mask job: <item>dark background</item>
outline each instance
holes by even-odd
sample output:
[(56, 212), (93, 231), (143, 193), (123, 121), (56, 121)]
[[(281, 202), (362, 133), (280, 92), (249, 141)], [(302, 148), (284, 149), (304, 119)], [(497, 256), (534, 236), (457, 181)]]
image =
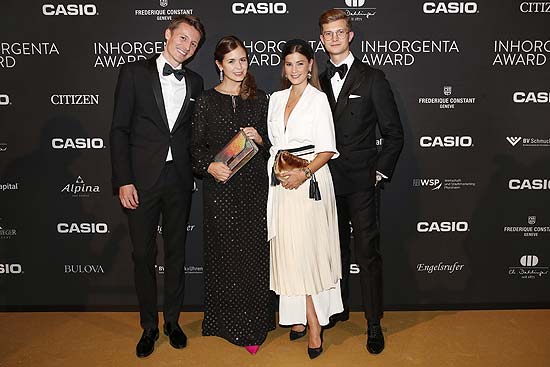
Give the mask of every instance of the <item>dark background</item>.
[[(125, 218), (110, 188), (109, 132), (118, 66), (134, 57), (150, 57), (129, 44), (152, 42), (161, 50), (168, 20), (158, 20), (156, 15), (135, 15), (137, 9), (168, 11), (182, 9), (203, 19), (208, 39), (188, 66), (203, 75), (206, 89), (218, 83), (212, 52), (219, 38), (233, 33), (245, 41), (259, 88), (271, 93), (279, 88), (280, 65), (278, 55), (285, 39), (302, 38), (312, 42), (321, 72), (328, 60), (319, 42), (318, 16), (329, 7), (346, 8), (354, 17), (352, 52), (361, 59), (378, 56), (390, 61), (375, 65), (384, 71), (393, 88), (404, 126), (405, 145), (392, 181), (382, 193), (382, 248), (384, 259), (386, 309), (528, 308), (549, 306), (550, 231), (526, 238), (521, 232), (507, 233), (503, 227), (550, 227), (549, 190), (509, 190), (509, 179), (550, 179), (548, 167), (550, 144), (525, 147), (523, 139), (550, 139), (549, 103), (513, 103), (514, 92), (549, 92), (550, 60), (538, 65), (503, 65), (494, 62), (497, 53), (509, 53), (515, 58), (534, 52), (543, 61), (550, 56), (550, 42), (540, 51), (495, 51), (495, 42), (524, 41), (524, 45), (549, 39), (550, 9), (546, 12), (522, 12), (522, 0), (468, 2), (471, 13), (424, 13), (424, 1), (347, 0), (308, 0), (271, 3), (283, 14), (232, 14), (234, 1), (108, 1), (3, 1), (0, 25), (0, 310), (134, 309), (137, 303), (133, 286), (131, 250)], [(202, 232), (201, 183), (197, 180), (187, 246), (187, 282), (185, 308), (199, 310), (202, 304)], [(471, 136), (472, 147), (420, 147), (421, 136)], [(417, 231), (418, 222), (467, 222), (467, 231)], [(58, 223), (96, 223), (108, 233), (58, 233)], [(90, 138), (101, 148), (52, 148), (52, 139)], [(93, 95), (98, 104), (52, 104), (52, 95)], [(475, 98), (475, 103), (456, 103), (452, 109), (418, 102), (422, 98)], [(78, 181), (97, 190), (75, 197), (63, 188)], [(455, 271), (419, 271), (419, 267), (441, 263), (462, 265)], [(411, 52), (394, 49), (405, 41), (424, 41), (425, 48)], [(89, 15), (63, 15), (69, 4), (81, 4)], [(123, 45), (122, 50), (104, 54), (95, 53), (98, 44)], [(352, 302), (356, 310), (360, 303), (357, 274), (353, 274)], [(394, 65), (395, 54), (412, 54), (412, 65)], [(391, 50), (366, 51), (366, 43), (392, 45)], [(526, 255), (535, 255), (537, 266), (527, 266), (519, 260)], [(456, 47), (434, 51), (432, 41), (439, 46), (444, 40)], [(158, 248), (159, 280), (162, 284), (162, 245)], [(522, 137), (515, 146), (506, 137)], [(433, 185), (418, 183), (433, 178)], [(444, 95), (444, 87), (450, 87), (450, 96)], [(46, 15), (54, 8), (60, 15)], [(259, 9), (256, 1), (248, 9)]]

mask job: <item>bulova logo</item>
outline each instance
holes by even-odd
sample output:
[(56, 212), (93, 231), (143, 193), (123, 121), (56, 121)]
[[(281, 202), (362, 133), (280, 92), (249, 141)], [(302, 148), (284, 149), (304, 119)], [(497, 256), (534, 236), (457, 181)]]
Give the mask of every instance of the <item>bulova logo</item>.
[(522, 2), (520, 5), (520, 11), (523, 13), (550, 13), (550, 2)]
[(20, 264), (0, 264), (0, 274), (19, 274), (23, 273), (22, 265)]
[(82, 274), (101, 273), (105, 273), (103, 268), (102, 265), (88, 265), (76, 264), (72, 264), (70, 265), (64, 265), (64, 273), (67, 274)]
[(420, 146), (424, 148), (439, 147), (473, 147), (473, 140), (471, 136), (422, 136), (420, 139)]
[(236, 2), (232, 4), (232, 14), (237, 14), (287, 14), (288, 12), (286, 3), (282, 2), (260, 2), (256, 3), (250, 2), (246, 3), (242, 2)]
[(475, 2), (425, 2), (423, 5), (423, 12), (427, 14), (441, 14), (439, 13), (448, 14), (473, 14), (478, 13), (478, 4)]
[(106, 147), (102, 138), (96, 137), (92, 138), (78, 137), (76, 138), (53, 138), (51, 143), (53, 149), (102, 149)]
[(44, 4), (42, 7), (42, 11), (43, 15), (50, 16), (56, 16), (60, 15), (65, 16), (89, 16), (98, 15), (97, 7), (93, 4)]
[(550, 179), (541, 179), (543, 178), (535, 179), (524, 179), (514, 178), (509, 180), (508, 187), (511, 190), (550, 190)]
[(79, 233), (80, 234), (90, 234), (97, 233), (102, 234), (109, 233), (108, 225), (105, 223), (57, 223), (57, 232), (63, 234)]
[(61, 191), (63, 193), (71, 193), (73, 197), (89, 197), (91, 193), (100, 193), (100, 185), (87, 185), (84, 181), (81, 176), (78, 176), (75, 183), (71, 183), (66, 185)]
[(454, 221), (448, 222), (450, 221), (436, 222), (426, 222), (422, 221), (417, 223), (417, 230), (419, 233), (438, 232), (468, 232), (469, 228), (468, 222), (464, 221)]
[(521, 137), (506, 137), (506, 139), (512, 146), (516, 146), (517, 143), (521, 141)]
[(0, 94), (0, 106), (5, 106), (10, 104), (10, 99), (9, 95), (5, 94)]
[(541, 91), (537, 92), (531, 91), (516, 91), (513, 95), (513, 99), (514, 103), (550, 103), (550, 92), (546, 91)]
[(97, 94), (53, 94), (50, 98), (50, 102), (54, 105), (99, 105), (99, 95)]
[(437, 178), (433, 179), (423, 179), (417, 178), (419, 179), (413, 179), (413, 186), (418, 187), (430, 187), (432, 191), (434, 190), (438, 190), (442, 187), (442, 182), (438, 179)]

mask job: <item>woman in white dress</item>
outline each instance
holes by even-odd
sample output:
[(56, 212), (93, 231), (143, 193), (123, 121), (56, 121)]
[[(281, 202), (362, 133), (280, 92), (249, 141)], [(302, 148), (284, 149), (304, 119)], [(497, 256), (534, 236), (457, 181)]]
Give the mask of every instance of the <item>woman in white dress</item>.
[[(272, 145), (267, 169), (271, 179), (268, 201), (268, 239), (270, 243), (270, 288), (280, 296), (279, 321), (280, 325), (292, 325), (289, 339), (294, 340), (306, 335), (306, 324), (309, 329), (308, 352), (310, 358), (316, 358), (322, 351), (322, 326), (329, 324), (329, 316), (343, 311), (340, 289), (341, 269), (337, 215), (333, 185), (327, 161), (338, 156), (331, 110), (326, 96), (320, 89), (314, 54), (310, 46), (303, 40), (292, 40), (287, 42), (282, 54), (283, 66), (283, 90), (273, 93), (269, 101), (268, 120), (268, 133)], [(273, 167), (275, 157), (282, 149), (309, 161), (307, 168), (288, 172), (280, 181), (274, 176)]]

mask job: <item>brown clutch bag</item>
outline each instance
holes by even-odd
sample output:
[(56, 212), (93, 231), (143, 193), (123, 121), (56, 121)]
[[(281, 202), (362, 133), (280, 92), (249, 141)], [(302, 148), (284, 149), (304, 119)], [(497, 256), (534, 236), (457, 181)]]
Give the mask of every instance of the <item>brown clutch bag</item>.
[(310, 162), (308, 160), (304, 159), (292, 154), (287, 151), (281, 151), (276, 154), (274, 165), (274, 174), (280, 181), (285, 172), (296, 170), (307, 167)]

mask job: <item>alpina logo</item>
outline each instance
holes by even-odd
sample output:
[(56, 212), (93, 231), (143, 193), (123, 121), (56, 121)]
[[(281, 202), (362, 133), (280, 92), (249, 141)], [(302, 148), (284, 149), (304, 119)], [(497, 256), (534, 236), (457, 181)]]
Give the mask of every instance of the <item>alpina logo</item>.
[(95, 194), (100, 193), (100, 185), (89, 185), (85, 183), (81, 176), (78, 176), (75, 182), (71, 184), (66, 184), (61, 191), (63, 193), (71, 193), (73, 197), (89, 197), (91, 192)]
[(521, 141), (521, 137), (506, 137), (507, 141), (513, 146), (516, 146), (517, 143)]

